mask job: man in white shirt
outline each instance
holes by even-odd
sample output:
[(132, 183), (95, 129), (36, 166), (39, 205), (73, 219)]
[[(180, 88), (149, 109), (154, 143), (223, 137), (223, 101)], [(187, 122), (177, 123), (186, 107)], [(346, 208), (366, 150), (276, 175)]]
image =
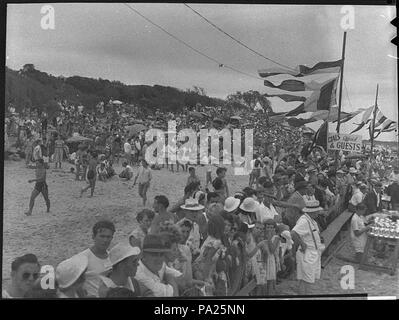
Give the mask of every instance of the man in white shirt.
[(178, 286), (176, 282), (176, 278), (182, 275), (181, 272), (166, 266), (165, 259), (165, 254), (171, 251), (164, 238), (158, 235), (148, 235), (144, 238), (143, 247), (143, 256), (139, 264), (135, 278), (138, 282), (141, 290), (142, 296), (147, 297), (169, 297), (178, 296)]
[(113, 267), (108, 255), (108, 250), (115, 232), (115, 227), (113, 223), (107, 220), (103, 220), (96, 223), (93, 228), (93, 233), (92, 237), (94, 241), (94, 245), (78, 254), (79, 255), (85, 255), (88, 259), (88, 266), (85, 275), (85, 282), (83, 287), (87, 292), (87, 297), (98, 297), (98, 293), (101, 280), (100, 276), (105, 276)]
[(360, 263), (363, 254), (367, 239), (367, 231), (370, 230), (371, 226), (364, 226), (367, 220), (365, 216), (367, 210), (367, 206), (363, 203), (361, 203), (356, 206), (356, 211), (352, 217), (351, 222), (350, 234), (353, 246), (355, 250), (356, 254), (356, 262)]
[(353, 194), (349, 202), (351, 204), (355, 207), (362, 202), (365, 196), (365, 195), (362, 191), (362, 190), (364, 191), (368, 188), (363, 183), (359, 182), (354, 186)]
[(270, 180), (264, 184), (264, 187), (257, 190), (257, 196), (261, 204), (257, 207), (256, 212), (256, 220), (262, 223), (269, 219), (274, 219), (277, 223), (281, 223), (281, 217), (272, 204), (272, 200), (275, 199), (275, 189), (273, 184)]

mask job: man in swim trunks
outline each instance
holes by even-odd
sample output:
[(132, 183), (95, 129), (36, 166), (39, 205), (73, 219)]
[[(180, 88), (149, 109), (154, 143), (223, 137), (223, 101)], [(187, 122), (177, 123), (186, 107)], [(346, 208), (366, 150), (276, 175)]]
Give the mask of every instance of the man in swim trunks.
[(28, 180), (29, 183), (34, 182), (36, 182), (35, 186), (31, 194), (31, 196), (29, 206), (29, 210), (24, 213), (28, 216), (32, 215), (32, 211), (34, 206), (35, 199), (41, 192), (45, 200), (47, 208), (47, 212), (50, 212), (50, 202), (48, 192), (48, 187), (46, 181), (46, 170), (43, 159), (38, 159), (37, 162), (37, 166), (35, 171), (36, 177), (36, 179), (34, 179)]

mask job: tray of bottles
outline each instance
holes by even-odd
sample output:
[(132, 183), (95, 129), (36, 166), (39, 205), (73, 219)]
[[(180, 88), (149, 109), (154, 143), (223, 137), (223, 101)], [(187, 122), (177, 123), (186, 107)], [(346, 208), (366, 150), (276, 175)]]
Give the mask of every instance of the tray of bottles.
[(369, 234), (373, 236), (378, 237), (392, 239), (399, 239), (399, 220), (394, 221), (388, 217), (375, 217), (370, 231)]

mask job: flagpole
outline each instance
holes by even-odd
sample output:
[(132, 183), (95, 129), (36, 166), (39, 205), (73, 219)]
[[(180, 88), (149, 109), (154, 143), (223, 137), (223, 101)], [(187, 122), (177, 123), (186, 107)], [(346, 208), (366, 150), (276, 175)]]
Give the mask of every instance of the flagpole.
[[(376, 92), (375, 103), (374, 107), (372, 124), (370, 136), (371, 147), (370, 152), (370, 162), (373, 162), (374, 158), (373, 154), (374, 142), (375, 125), (375, 121), (377, 108), (377, 103), (378, 95), (379, 85), (377, 84)], [(371, 175), (371, 163), (370, 166), (370, 170), (369, 175)]]
[(379, 85), (377, 84), (376, 94), (373, 115), (372, 127), (370, 139), (371, 141), (371, 156), (373, 159), (373, 154), (374, 140), (375, 126), (375, 122), (377, 107), (377, 103), (378, 95)]
[(336, 127), (336, 130), (338, 134), (340, 130), (340, 128), (341, 110), (342, 96), (343, 79), (344, 65), (345, 57), (346, 39), (347, 32), (345, 30), (343, 37), (342, 59), (342, 63), (340, 79), (340, 88), (338, 110), (337, 129)]

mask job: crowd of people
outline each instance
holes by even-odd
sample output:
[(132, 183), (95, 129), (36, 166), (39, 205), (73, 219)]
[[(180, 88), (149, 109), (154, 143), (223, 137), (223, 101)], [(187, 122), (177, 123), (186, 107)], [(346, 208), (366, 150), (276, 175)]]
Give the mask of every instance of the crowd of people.
[[(277, 158), (265, 153), (254, 155), (253, 166), (247, 186), (242, 190), (231, 191), (226, 173), (229, 169), (221, 166), (211, 169), (203, 179), (197, 175), (195, 166), (189, 166), (186, 186), (179, 201), (171, 205), (167, 196), (159, 195), (153, 199), (152, 208), (145, 208), (137, 213), (137, 224), (123, 242), (109, 248), (116, 230), (113, 221), (100, 221), (92, 228), (93, 243), (91, 247), (60, 263), (55, 270), (56, 288), (51, 292), (40, 287), (40, 264), (34, 253), (17, 258), (11, 265), (11, 284), (3, 293), (3, 297), (48, 297), (51, 293), (55, 297), (66, 298), (89, 297), (118, 297), (225, 296), (234, 294), (251, 281), (257, 282), (252, 295), (272, 295), (276, 293), (276, 286), (286, 279), (298, 279), (298, 294), (308, 294), (309, 286), (321, 277), (321, 258), (324, 248), (322, 233), (334, 219), (346, 209), (354, 213), (351, 224), (351, 237), (357, 259), (361, 258), (368, 229), (362, 217), (387, 209), (399, 210), (399, 169), (389, 156), (376, 160), (384, 163), (385, 169), (368, 163), (368, 159), (335, 160), (321, 149), (316, 148), (306, 156), (293, 152)], [(126, 160), (123, 164), (123, 179), (134, 180), (133, 185), (139, 182), (139, 195), (143, 200), (143, 208), (147, 203), (147, 192), (154, 172), (142, 158), (136, 176)], [(34, 200), (40, 192), (44, 195), (49, 211), (48, 187), (45, 181), (45, 168), (43, 159), (39, 157), (37, 161), (35, 185), (27, 215), (32, 214)], [(90, 188), (93, 195), (98, 172), (98, 156), (94, 149), (87, 154), (86, 178), (88, 185), (81, 193)], [(213, 169), (217, 175), (212, 178)]]
[[(44, 290), (41, 286), (40, 262), (33, 253), (16, 258), (11, 267), (11, 284), (3, 292), (3, 297), (13, 298), (50, 296), (64, 298), (91, 297), (124, 297), (223, 296), (233, 295), (253, 280), (257, 284), (251, 295), (274, 295), (278, 284), (287, 279), (298, 279), (298, 294), (307, 294), (310, 286), (320, 278), (322, 253), (325, 247), (321, 234), (337, 216), (346, 210), (354, 212), (351, 223), (351, 237), (358, 262), (363, 252), (368, 228), (363, 217), (372, 215), (384, 209), (399, 210), (399, 166), (396, 155), (386, 150), (375, 153), (372, 161), (366, 157), (349, 158), (342, 151), (339, 155), (328, 153), (320, 147), (313, 148), (311, 135), (302, 134), (299, 130), (269, 123), (267, 115), (261, 112), (242, 114), (233, 121), (231, 111), (212, 109), (185, 110), (177, 114), (156, 112), (151, 118), (144, 116), (134, 107), (130, 114), (123, 106), (106, 111), (103, 103), (92, 113), (85, 113), (83, 108), (64, 107), (62, 113), (53, 120), (53, 132), (37, 120), (8, 122), (6, 132), (17, 122), (22, 126), (26, 141), (25, 149), (26, 165), (36, 169), (35, 184), (26, 216), (31, 215), (36, 197), (41, 193), (50, 211), (46, 171), (53, 162), (55, 169), (61, 169), (65, 157), (74, 165), (73, 172), (77, 180), (87, 180), (87, 186), (81, 189), (81, 197), (90, 188), (90, 197), (95, 195), (96, 180), (106, 181), (117, 174), (113, 168), (113, 163), (122, 161), (122, 171), (118, 178), (138, 186), (138, 195), (142, 198), (143, 210), (136, 213), (137, 224), (122, 242), (109, 249), (116, 229), (113, 221), (99, 221), (93, 226), (92, 235), (94, 243), (87, 249), (60, 263), (55, 270), (56, 287), (52, 290)], [(145, 141), (144, 129), (132, 135), (125, 126), (133, 124), (133, 119), (147, 128), (165, 128), (167, 120), (175, 120), (178, 128), (251, 128), (255, 130), (254, 136), (264, 141), (255, 148), (247, 186), (242, 190), (230, 190), (227, 172), (233, 169), (217, 165), (207, 165), (206, 177), (199, 177), (196, 172), (198, 164), (174, 163), (159, 164), (146, 162), (146, 150), (150, 142)], [(179, 201), (171, 204), (165, 195), (157, 195), (152, 202), (152, 209), (148, 208), (147, 192), (156, 169), (160, 170), (166, 166), (167, 170), (187, 172), (187, 181)], [(72, 151), (65, 138), (75, 133), (93, 140), (88, 143), (81, 143)]]

